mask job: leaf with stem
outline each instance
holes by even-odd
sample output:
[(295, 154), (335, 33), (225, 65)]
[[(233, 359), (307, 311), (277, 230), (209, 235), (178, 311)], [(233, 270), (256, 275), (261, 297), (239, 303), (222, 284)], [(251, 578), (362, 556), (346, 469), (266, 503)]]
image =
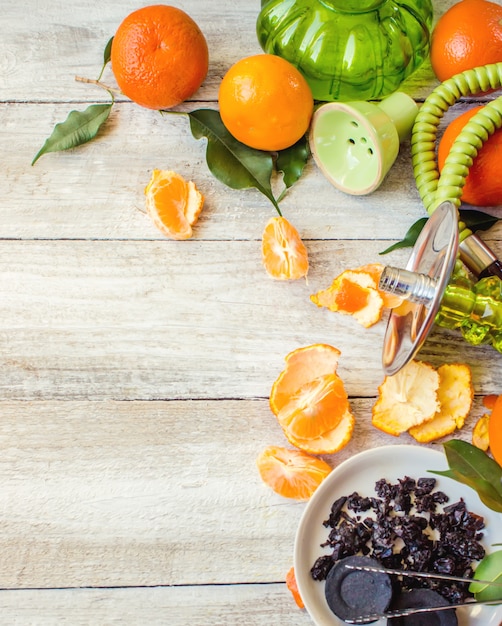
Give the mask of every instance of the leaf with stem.
[(76, 147), (89, 141), (94, 138), (102, 125), (108, 118), (113, 105), (113, 101), (109, 104), (97, 104), (89, 106), (84, 112), (75, 111), (71, 111), (67, 118), (64, 122), (56, 124), (52, 133), (47, 139), (32, 161), (32, 166), (44, 154), (51, 152), (55, 152), (70, 149)]
[(401, 248), (410, 247), (414, 245), (419, 235), (426, 223), (428, 218), (423, 217), (416, 221), (408, 230), (404, 237), (401, 241), (395, 243), (383, 251), (378, 254), (382, 255), (389, 253), (393, 251)]
[(278, 203), (272, 191), (271, 184), (271, 178), (273, 170), (273, 160), (270, 153), (248, 147), (235, 139), (224, 126), (218, 111), (209, 109), (200, 109), (188, 113), (191, 131), (195, 139), (207, 138), (206, 159), (210, 171), (222, 183), (233, 189), (255, 188), (267, 197), (281, 216)]
[[(459, 209), (459, 218), (472, 232), (488, 230), (500, 219), (480, 211), (469, 209)], [(378, 254), (382, 255), (386, 254), (394, 250), (407, 247), (412, 247), (415, 243), (428, 218), (419, 218), (409, 229), (402, 240), (392, 245)]]
[(106, 65), (110, 62), (111, 58), (111, 52), (113, 40), (112, 36), (107, 43), (104, 50), (103, 57), (103, 64), (99, 75), (96, 81), (100, 81), (103, 75)]

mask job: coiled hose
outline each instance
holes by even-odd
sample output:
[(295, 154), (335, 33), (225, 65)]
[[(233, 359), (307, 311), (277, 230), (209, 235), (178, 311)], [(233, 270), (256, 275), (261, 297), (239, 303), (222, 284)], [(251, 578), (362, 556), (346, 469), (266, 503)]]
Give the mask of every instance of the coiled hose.
[[(411, 142), (412, 163), (417, 188), (429, 216), (441, 202), (448, 200), (459, 207), (462, 190), (470, 168), (484, 142), (498, 129), (502, 127), (502, 96), (491, 101), (472, 117), (457, 137), (445, 161), (441, 174), (439, 174), (435, 148), (439, 123), (446, 111), (462, 97), (500, 88), (502, 84), (502, 63), (495, 63), (464, 71), (443, 82), (431, 92), (418, 112), (412, 131)], [(459, 225), (459, 236), (461, 242), (473, 233), (460, 220)]]

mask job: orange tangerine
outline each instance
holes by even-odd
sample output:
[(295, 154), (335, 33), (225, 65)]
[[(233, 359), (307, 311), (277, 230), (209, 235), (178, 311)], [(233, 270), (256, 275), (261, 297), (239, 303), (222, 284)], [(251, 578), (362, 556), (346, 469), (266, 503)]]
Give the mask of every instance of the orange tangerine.
[(488, 427), (489, 439), (489, 445), (490, 451), (497, 463), (502, 466), (502, 395), (499, 395), (495, 403), (489, 419)]
[(311, 90), (306, 80), (296, 67), (286, 60), (273, 54), (258, 54), (239, 60), (230, 68), (221, 81), (218, 98), (220, 112), (223, 123), (231, 134), (239, 141), (253, 148), (268, 151), (278, 151), (292, 146), (306, 133), (313, 113), (314, 102)]
[(195, 93), (205, 79), (208, 69), (208, 47), (205, 37), (193, 19), (183, 11), (175, 7), (160, 4), (141, 8), (128, 15), (119, 26), (114, 36), (111, 51), (112, 70), (122, 92), (133, 101), (142, 106), (153, 109), (167, 109), (179, 104)]

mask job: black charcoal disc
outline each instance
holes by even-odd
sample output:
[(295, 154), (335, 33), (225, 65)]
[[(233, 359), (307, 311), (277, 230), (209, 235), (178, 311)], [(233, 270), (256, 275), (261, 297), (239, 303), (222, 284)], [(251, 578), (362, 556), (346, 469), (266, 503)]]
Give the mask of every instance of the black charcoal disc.
[[(325, 595), (329, 608), (341, 621), (354, 620), (365, 615), (384, 612), (389, 606), (392, 596), (391, 578), (385, 573), (380, 573), (349, 569), (346, 565), (352, 565), (376, 567), (381, 567), (379, 562), (368, 557), (352, 556), (341, 560), (332, 567), (326, 579), (325, 590)], [(369, 623), (366, 621), (355, 621), (352, 623)]]
[[(458, 622), (455, 609), (441, 610), (443, 611), (432, 612), (416, 613), (411, 615), (389, 619), (387, 622), (388, 626), (457, 626)], [(395, 597), (389, 610), (397, 610), (407, 608), (420, 608), (440, 606), (444, 606), (447, 602), (439, 593), (429, 589), (413, 589), (413, 590), (401, 593)]]

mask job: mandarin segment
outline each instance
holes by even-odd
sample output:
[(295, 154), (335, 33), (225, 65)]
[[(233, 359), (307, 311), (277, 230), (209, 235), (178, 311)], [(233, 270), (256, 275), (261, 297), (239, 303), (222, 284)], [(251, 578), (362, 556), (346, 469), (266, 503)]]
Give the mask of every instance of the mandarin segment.
[(267, 272), (272, 278), (280, 280), (296, 280), (307, 275), (309, 267), (308, 252), (295, 227), (284, 217), (280, 216), (269, 219), (262, 234), (262, 261)]
[(150, 182), (145, 189), (146, 203), (146, 210), (156, 227), (166, 236), (173, 239), (181, 240), (190, 238), (193, 234), (192, 227), (198, 219), (204, 203), (204, 197), (197, 189), (192, 181), (187, 181), (180, 175), (172, 171), (154, 169)]
[(470, 368), (465, 364), (443, 364), (437, 369), (440, 380), (437, 392), (440, 408), (433, 419), (410, 429), (409, 433), (420, 443), (429, 443), (452, 433), (457, 429), (461, 429), (471, 409), (474, 393)]
[(398, 373), (392, 376), (386, 376), (383, 382), (378, 389), (379, 396), (372, 410), (372, 424), (377, 428), (391, 435), (398, 436), (413, 427), (433, 419), (440, 407), (437, 392), (440, 380), (438, 372), (428, 363), (412, 360), (407, 363)]
[(268, 446), (257, 458), (256, 463), (261, 479), (272, 489), (281, 496), (298, 500), (308, 500), (321, 483), (329, 474), (332, 468), (323, 460), (307, 454), (299, 450), (289, 449), (278, 446)]

